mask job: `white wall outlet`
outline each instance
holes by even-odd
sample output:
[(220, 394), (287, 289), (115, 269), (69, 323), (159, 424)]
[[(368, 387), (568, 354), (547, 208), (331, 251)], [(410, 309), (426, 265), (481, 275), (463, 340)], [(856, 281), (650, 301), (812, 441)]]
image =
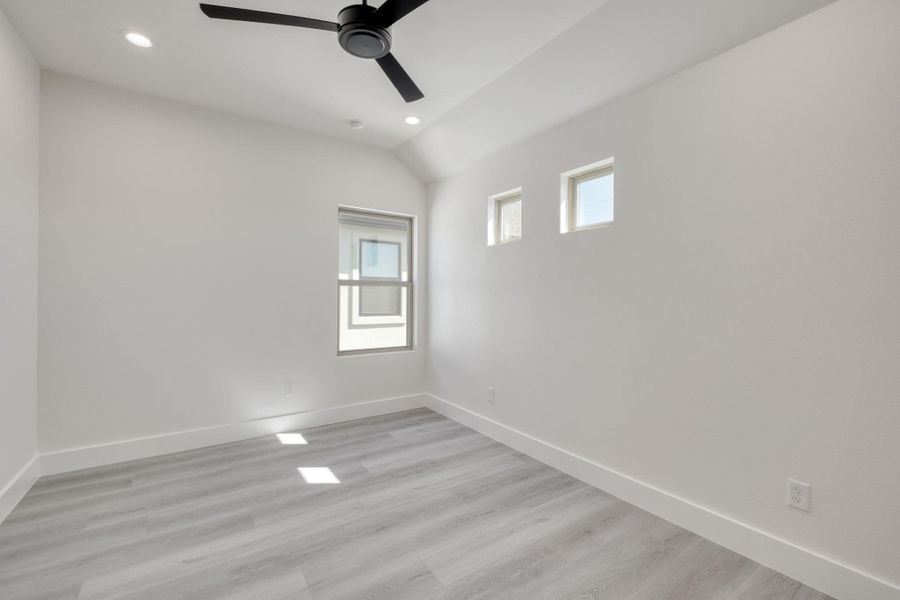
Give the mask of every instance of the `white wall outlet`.
[(289, 381), (285, 383), (284, 392), (285, 397), (290, 397), (294, 395), (294, 383), (293, 381)]
[(495, 391), (494, 387), (488, 387), (487, 390), (487, 399), (489, 403), (495, 403)]
[(811, 508), (811, 488), (810, 484), (797, 481), (798, 480), (788, 479), (787, 484), (787, 502), (789, 506), (805, 512), (810, 512)]

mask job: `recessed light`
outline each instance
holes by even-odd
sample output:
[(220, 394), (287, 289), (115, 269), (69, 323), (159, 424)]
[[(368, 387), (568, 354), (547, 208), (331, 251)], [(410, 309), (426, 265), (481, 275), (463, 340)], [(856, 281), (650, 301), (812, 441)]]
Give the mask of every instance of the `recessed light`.
[(125, 32), (125, 38), (132, 44), (139, 47), (143, 48), (147, 48), (152, 47), (153, 43), (149, 38), (139, 33), (131, 31), (127, 31), (129, 32)]
[(406, 117), (405, 118), (405, 123), (409, 125), (413, 126), (417, 125), (421, 123), (421, 118), (415, 115), (410, 115)]
[(365, 127), (362, 121), (355, 119), (354, 119), (347, 122), (348, 127), (355, 130), (361, 130)]

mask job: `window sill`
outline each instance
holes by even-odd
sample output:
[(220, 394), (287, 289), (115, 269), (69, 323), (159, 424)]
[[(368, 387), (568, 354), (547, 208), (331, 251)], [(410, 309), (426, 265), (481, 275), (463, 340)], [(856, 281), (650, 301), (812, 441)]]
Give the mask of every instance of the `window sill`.
[(588, 225), (581, 226), (574, 228), (572, 228), (562, 232), (564, 234), (605, 228), (610, 226), (614, 224), (614, 221), (607, 222)]
[(418, 350), (414, 347), (398, 347), (396, 348), (372, 349), (345, 351), (338, 351), (337, 355), (339, 358), (350, 357), (360, 357), (376, 355), (413, 353)]

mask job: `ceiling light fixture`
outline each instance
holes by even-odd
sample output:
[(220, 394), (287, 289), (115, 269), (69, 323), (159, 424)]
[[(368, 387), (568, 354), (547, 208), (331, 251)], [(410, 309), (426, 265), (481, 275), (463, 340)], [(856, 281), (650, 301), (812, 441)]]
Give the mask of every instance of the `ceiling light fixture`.
[(139, 33), (130, 31), (124, 33), (126, 39), (132, 44), (139, 47), (144, 48), (149, 48), (153, 46), (152, 41), (147, 37)]
[(425, 96), (392, 53), (392, 26), (429, 0), (384, 0), (377, 8), (369, 5), (367, 0), (363, 0), (358, 4), (346, 6), (338, 13), (336, 21), (332, 21), (219, 5), (200, 3), (200, 9), (205, 15), (214, 19), (270, 24), (319, 30), (336, 34), (340, 45), (345, 51), (356, 57), (375, 61), (407, 103), (421, 100)]
[(409, 125), (413, 126), (417, 125), (421, 123), (421, 118), (415, 115), (410, 115), (406, 117), (405, 118), (405, 123)]

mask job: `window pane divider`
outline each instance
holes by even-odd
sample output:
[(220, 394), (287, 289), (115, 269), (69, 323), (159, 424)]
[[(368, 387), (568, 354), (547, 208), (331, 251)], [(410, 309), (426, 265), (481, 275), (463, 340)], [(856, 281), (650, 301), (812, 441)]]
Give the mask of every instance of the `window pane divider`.
[(338, 279), (338, 286), (361, 287), (412, 287), (412, 281), (378, 280), (367, 279), (365, 280), (352, 280)]

